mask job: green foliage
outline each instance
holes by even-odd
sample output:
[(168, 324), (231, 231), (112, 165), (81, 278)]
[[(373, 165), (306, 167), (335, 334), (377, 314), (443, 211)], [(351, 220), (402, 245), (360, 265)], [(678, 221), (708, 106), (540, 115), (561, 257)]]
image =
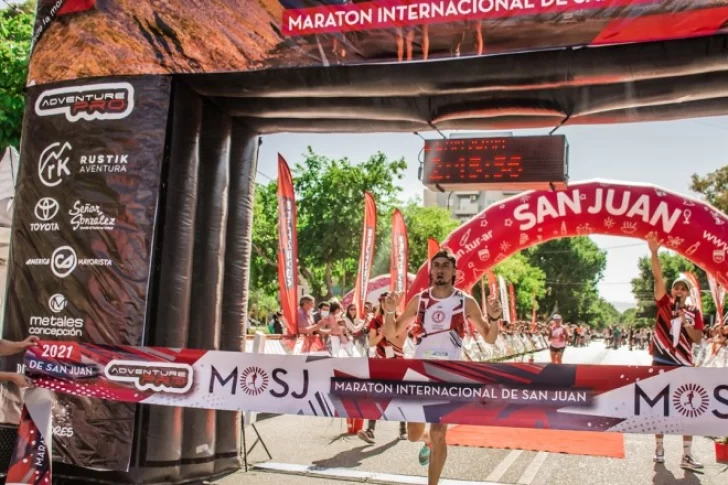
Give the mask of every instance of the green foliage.
[(591, 299), (589, 306), (586, 312), (582, 314), (582, 320), (586, 323), (595, 328), (603, 328), (606, 326), (619, 323), (623, 323), (620, 312), (610, 303), (600, 296), (595, 299)]
[(277, 184), (271, 183), (266, 185), (256, 184), (252, 234), (253, 238), (252, 245), (250, 280), (249, 284), (251, 289), (261, 290), (270, 295), (277, 294), (278, 290), (277, 267), (277, 251), (278, 247), (277, 222)]
[(261, 324), (266, 325), (272, 313), (279, 310), (280, 306), (277, 297), (270, 293), (270, 292), (260, 288), (252, 288), (249, 294), (249, 300), (248, 311), (251, 318), (260, 322)]
[(611, 310), (607, 310), (604, 303), (600, 303), (596, 284), (601, 280), (606, 264), (606, 252), (602, 250), (588, 237), (575, 237), (552, 240), (524, 251), (530, 264), (541, 269), (546, 274), (546, 294), (538, 299), (541, 316), (546, 316), (557, 307), (565, 322), (575, 323), (581, 321), (591, 325), (598, 323), (598, 320), (612, 314)]
[[(389, 234), (391, 211), (401, 190), (395, 181), (403, 178), (407, 163), (402, 159), (390, 162), (383, 153), (377, 153), (361, 164), (354, 165), (346, 158), (335, 160), (317, 154), (309, 147), (303, 162), (295, 164), (292, 170), (297, 201), (297, 224), (299, 265), (300, 273), (308, 283), (314, 296), (320, 299), (331, 299), (336, 286), (352, 285), (355, 278), (360, 250), (364, 209), (364, 192), (371, 192), (377, 204), (378, 220), (378, 248), (384, 246), (385, 234)], [(251, 287), (261, 288), (273, 294), (277, 293), (277, 183), (272, 182), (266, 185), (259, 185), (255, 203), (253, 235), (253, 268), (251, 272)]]
[[(546, 292), (546, 275), (543, 270), (530, 264), (528, 259), (523, 253), (516, 253), (500, 263), (493, 270), (494, 274), (502, 277), (509, 282), (513, 282), (516, 302), (516, 313), (520, 319), (530, 321), (534, 294), (536, 295), (537, 301), (545, 296)], [(537, 313), (539, 307), (537, 302)]]
[(620, 316), (620, 322), (628, 326), (637, 326), (638, 322), (637, 312), (637, 308), (631, 308), (624, 311)]
[(718, 209), (725, 213), (728, 213), (728, 166), (724, 166), (719, 169), (703, 177), (693, 174), (691, 184), (691, 190), (704, 195), (707, 201)]
[[(427, 239), (432, 237), (441, 242), (454, 230), (458, 227), (459, 223), (451, 217), (450, 213), (445, 209), (437, 206), (425, 207), (421, 206), (417, 200), (411, 200), (405, 205), (399, 208), (404, 218), (407, 229), (409, 246), (408, 269), (409, 273), (416, 273), (427, 260)], [(374, 263), (372, 273), (374, 275), (388, 273), (390, 268), (391, 242), (391, 220), (395, 207), (389, 207), (385, 217), (379, 218), (382, 224), (378, 226), (377, 256)]]
[(27, 76), (28, 62), (34, 18), (35, 1), (29, 1), (23, 4), (8, 5), (0, 11), (0, 148), (10, 145), (17, 147), (19, 146), (24, 108), (24, 89)]
[[(703, 270), (685, 258), (670, 251), (659, 251), (659, 259), (668, 292), (673, 282), (681, 272), (692, 272), (698, 279), (702, 292), (701, 297), (706, 324), (709, 323), (709, 315), (715, 315), (715, 306), (709, 290), (706, 274)], [(654, 297), (654, 280), (651, 267), (651, 260), (649, 256), (641, 257), (638, 263), (639, 269), (639, 276), (632, 280), (632, 291), (638, 301), (638, 307), (636, 313), (636, 324), (641, 325), (653, 325), (657, 309)]]

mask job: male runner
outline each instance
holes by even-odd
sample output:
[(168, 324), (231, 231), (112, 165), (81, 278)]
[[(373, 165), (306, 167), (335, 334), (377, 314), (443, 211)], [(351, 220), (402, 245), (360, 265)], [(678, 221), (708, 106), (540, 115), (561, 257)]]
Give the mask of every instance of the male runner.
[[(672, 295), (667, 294), (658, 254), (660, 243), (654, 240), (650, 240), (649, 245), (654, 283), (654, 291), (657, 304), (657, 313), (655, 329), (651, 345), (651, 353), (653, 357), (653, 365), (660, 366), (693, 366), (692, 343), (700, 343), (704, 326), (701, 312), (695, 307), (686, 305), (686, 299), (689, 294), (689, 282), (685, 279), (678, 278), (673, 282), (671, 290)], [(702, 469), (703, 465), (693, 459), (691, 455), (692, 436), (683, 436), (683, 456), (680, 466), (685, 469), (692, 470)], [(663, 435), (659, 433), (656, 437), (656, 449), (653, 461), (657, 463), (665, 463), (663, 440)], [(680, 323), (679, 335), (677, 345), (674, 345), (673, 322)]]
[[(462, 342), (468, 318), (474, 324), (487, 343), (493, 344), (496, 340), (502, 311), (497, 299), (489, 300), (487, 322), (477, 303), (472, 296), (455, 287), (457, 259), (449, 250), (441, 250), (432, 257), (430, 268), (430, 287), (417, 295), (410, 300), (401, 316), (395, 319), (395, 314), (403, 295), (397, 292), (390, 293), (384, 301), (385, 317), (385, 334), (388, 339), (395, 340), (415, 319), (415, 324), (413, 334), (416, 342), (415, 359), (440, 360), (462, 360)], [(436, 485), (439, 481), (447, 456), (446, 432), (448, 424), (432, 423), (428, 434), (425, 423), (407, 423), (407, 436), (410, 441), (424, 443), (419, 453), (419, 460), (422, 465), (429, 464), (428, 473), (428, 485)]]

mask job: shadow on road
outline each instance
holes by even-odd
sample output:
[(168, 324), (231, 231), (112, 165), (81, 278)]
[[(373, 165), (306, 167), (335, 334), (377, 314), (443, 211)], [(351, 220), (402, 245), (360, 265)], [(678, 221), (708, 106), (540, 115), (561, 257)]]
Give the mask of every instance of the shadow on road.
[(373, 445), (364, 445), (345, 451), (339, 453), (329, 458), (312, 462), (313, 466), (347, 468), (360, 466), (364, 460), (381, 454), (395, 446), (401, 440), (395, 439), (383, 445), (366, 451), (363, 450)]
[(685, 471), (685, 474), (683, 478), (678, 478), (662, 464), (656, 464), (654, 468), (655, 474), (653, 478), (653, 485), (670, 485), (674, 484), (687, 485), (700, 485), (700, 480), (694, 472), (689, 471)]

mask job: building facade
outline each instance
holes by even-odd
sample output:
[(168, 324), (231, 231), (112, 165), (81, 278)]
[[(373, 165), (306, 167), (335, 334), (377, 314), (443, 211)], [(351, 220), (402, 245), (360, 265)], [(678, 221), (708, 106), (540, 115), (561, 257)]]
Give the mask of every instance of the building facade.
[(424, 188), (423, 201), (425, 207), (433, 206), (437, 206), (448, 209), (454, 218), (462, 223), (472, 218), (491, 205), (518, 194), (518, 191), (470, 191), (448, 192), (437, 192)]

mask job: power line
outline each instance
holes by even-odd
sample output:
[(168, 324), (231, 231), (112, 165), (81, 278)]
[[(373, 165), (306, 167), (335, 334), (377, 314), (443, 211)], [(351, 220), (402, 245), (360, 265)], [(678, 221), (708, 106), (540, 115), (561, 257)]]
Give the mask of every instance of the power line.
[(275, 180), (266, 174), (260, 171), (261, 170), (256, 170), (257, 173), (262, 176), (266, 178), (270, 181), (275, 181)]

